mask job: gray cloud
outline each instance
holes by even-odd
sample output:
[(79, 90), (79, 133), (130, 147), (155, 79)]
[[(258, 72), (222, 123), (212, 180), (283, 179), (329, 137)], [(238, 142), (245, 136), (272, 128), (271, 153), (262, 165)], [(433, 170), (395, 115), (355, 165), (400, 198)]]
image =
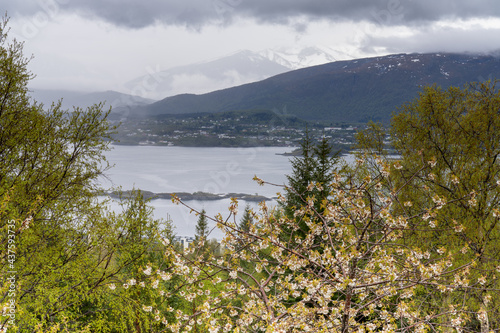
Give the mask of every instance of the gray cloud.
[(376, 49), (380, 50), (385, 49), (386, 53), (436, 52), (454, 52), (461, 53), (465, 52), (480, 53), (494, 53), (499, 54), (500, 48), (499, 39), (500, 33), (500, 29), (487, 29), (471, 28), (465, 31), (457, 28), (436, 29), (419, 29), (412, 38), (396, 37), (365, 36), (362, 49), (366, 53), (374, 53)]
[(370, 21), (383, 25), (419, 25), (446, 18), (500, 17), (500, 1), (496, 0), (365, 0), (187, 0), (180, 1), (175, 0), (123, 0), (119, 1), (109, 0), (25, 0), (21, 1), (8, 1), (5, 8), (10, 16), (30, 16), (42, 13), (54, 14), (63, 13), (74, 13), (104, 20), (118, 26), (133, 28), (139, 28), (159, 23), (167, 25), (180, 25), (197, 29), (208, 24), (238, 22), (234, 19), (241, 17), (250, 17), (262, 22), (281, 24), (288, 24), (298, 17), (305, 17), (309, 20), (326, 19), (336, 21)]

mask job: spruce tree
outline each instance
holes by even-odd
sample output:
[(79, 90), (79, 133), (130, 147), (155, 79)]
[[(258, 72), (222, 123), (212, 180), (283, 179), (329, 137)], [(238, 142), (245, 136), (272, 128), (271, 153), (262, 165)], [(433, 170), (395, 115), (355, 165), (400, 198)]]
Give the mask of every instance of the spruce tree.
[(244, 232), (247, 233), (250, 231), (250, 228), (253, 223), (253, 218), (251, 213), (251, 209), (249, 205), (247, 204), (244, 211), (242, 218), (240, 222), (239, 229)]
[(334, 179), (333, 173), (335, 170), (335, 166), (338, 160), (339, 152), (333, 153), (333, 147), (331, 146), (327, 137), (323, 136), (321, 140), (314, 148), (314, 157), (316, 161), (316, 168), (313, 174), (314, 181), (321, 184), (322, 189), (317, 189), (317, 193), (318, 197), (320, 203), (327, 198), (330, 192), (330, 185)]
[(204, 209), (203, 208), (201, 212), (200, 212), (195, 231), (195, 246), (199, 246), (200, 242), (204, 242), (202, 248), (204, 253), (207, 248), (208, 248), (207, 244), (207, 239), (209, 232), (207, 219), (206, 214), (206, 210)]
[[(337, 159), (337, 155), (332, 155), (332, 148), (327, 138), (323, 137), (321, 141), (315, 146), (308, 130), (306, 130), (304, 138), (301, 143), (301, 149), (302, 155), (296, 157), (291, 161), (292, 167), (292, 174), (287, 176), (288, 182), (285, 195), (287, 200), (284, 209), (285, 215), (293, 219), (296, 212), (301, 207), (307, 206), (311, 202), (315, 211), (319, 213), (322, 211), (322, 204), (328, 198), (330, 191), (330, 186), (333, 179), (333, 173)], [(307, 226), (309, 220), (313, 220), (317, 218), (317, 214), (307, 214), (296, 218), (297, 222), (295, 236), (301, 238), (307, 234), (309, 230)]]
[(317, 164), (314, 158), (314, 147), (308, 130), (306, 129), (304, 137), (300, 144), (300, 149), (301, 155), (295, 157), (291, 160), (292, 170), (291, 175), (287, 175), (288, 185), (287, 184), (286, 195), (287, 203), (285, 209), (287, 215), (292, 214), (296, 208), (304, 205), (307, 195), (307, 188), (314, 179), (315, 170), (317, 169)]
[[(307, 129), (304, 138), (301, 143), (301, 156), (296, 157), (291, 161), (292, 167), (292, 171), (291, 175), (287, 175), (288, 185), (287, 184), (286, 195), (287, 203), (285, 207), (285, 211), (287, 215), (292, 214), (297, 208), (307, 204), (308, 198), (315, 197), (315, 208), (320, 209), (321, 202), (328, 197), (330, 191), (329, 187), (333, 179), (333, 174), (338, 158), (338, 153), (332, 154), (333, 149), (326, 137), (323, 137), (317, 145), (314, 144)], [(314, 188), (309, 187), (313, 183), (319, 184)]]

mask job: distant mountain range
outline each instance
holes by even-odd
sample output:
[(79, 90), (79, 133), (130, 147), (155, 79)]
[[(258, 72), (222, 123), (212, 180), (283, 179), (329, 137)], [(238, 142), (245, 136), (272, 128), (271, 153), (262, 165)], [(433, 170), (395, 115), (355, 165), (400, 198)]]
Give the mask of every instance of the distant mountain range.
[(114, 91), (110, 91), (89, 93), (61, 90), (54, 90), (32, 89), (31, 93), (31, 97), (39, 103), (43, 103), (45, 107), (49, 107), (54, 102), (62, 100), (62, 108), (72, 110), (74, 106), (85, 108), (101, 102), (105, 102), (105, 107), (108, 108), (111, 106), (114, 108), (125, 107), (132, 107), (143, 106), (155, 102), (155, 100), (126, 94)]
[(216, 59), (188, 65), (161, 70), (160, 68), (148, 68), (145, 75), (138, 77), (123, 84), (120, 90), (125, 93), (113, 91), (87, 93), (63, 90), (55, 90), (35, 89), (32, 93), (33, 98), (47, 105), (62, 98), (64, 108), (70, 108), (74, 106), (87, 107), (99, 101), (105, 101), (114, 107), (133, 106), (152, 103), (153, 101), (180, 94), (186, 93), (201, 94), (262, 80), (287, 71), (330, 62), (340, 59), (352, 58), (345, 54), (325, 47), (308, 47), (302, 48), (273, 50), (269, 49), (258, 52), (243, 50)]
[(500, 78), (500, 54), (486, 55), (436, 53), (422, 54), (402, 54), (368, 58), (336, 61), (339, 59), (350, 59), (349, 55), (327, 48), (310, 47), (296, 50), (265, 50), (260, 52), (242, 51), (214, 60), (150, 73), (126, 83), (124, 91), (131, 92), (127, 94), (114, 91), (87, 93), (58, 90), (35, 90), (31, 93), (34, 99), (46, 105), (63, 98), (63, 108), (86, 107), (102, 101), (113, 108), (115, 118), (122, 119), (133, 117), (154, 117), (171, 114), (185, 114), (253, 110), (271, 110), (285, 116), (294, 116), (303, 120), (336, 123), (364, 123), (370, 120), (387, 122), (398, 107), (416, 97), (422, 86), (436, 84), (443, 87), (460, 86), (468, 82)]
[(137, 78), (125, 84), (125, 88), (130, 91), (142, 91), (149, 97), (159, 99), (185, 93), (201, 94), (258, 81), (292, 70), (330, 62), (337, 60), (339, 56), (346, 57), (347, 56), (326, 48), (308, 47), (303, 49), (285, 50), (273, 50), (269, 49), (258, 52), (254, 52), (246, 50), (240, 51), (221, 58), (190, 65), (171, 68), (164, 71), (149, 69), (148, 74)]
[(423, 86), (435, 84), (442, 87), (461, 86), (468, 82), (489, 79), (500, 78), (500, 57), (487, 55), (432, 53), (430, 54), (402, 54), (353, 60), (337, 61), (282, 73), (261, 81), (199, 95), (191, 94), (182, 94), (169, 97), (149, 105), (133, 107), (127, 111), (129, 116), (151, 117), (168, 114), (211, 113), (235, 110), (274, 110), (279, 113), (297, 117), (305, 120), (338, 123), (364, 123), (370, 120), (387, 122), (400, 105), (417, 97)]

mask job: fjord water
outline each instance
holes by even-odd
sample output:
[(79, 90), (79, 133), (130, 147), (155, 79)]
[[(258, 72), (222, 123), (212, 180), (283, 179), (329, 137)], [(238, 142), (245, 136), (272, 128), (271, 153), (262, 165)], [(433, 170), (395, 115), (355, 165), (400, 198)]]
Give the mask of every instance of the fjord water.
[[(234, 193), (258, 194), (271, 198), (282, 189), (274, 186), (260, 186), (252, 179), (256, 175), (263, 180), (276, 184), (286, 184), (286, 176), (291, 170), (290, 157), (279, 155), (294, 150), (289, 147), (222, 148), (165, 147), (153, 146), (122, 146), (118, 145), (105, 154), (109, 163), (115, 166), (105, 173), (108, 179), (102, 179), (102, 187), (107, 188), (114, 186), (121, 186), (123, 190), (139, 189), (156, 193), (169, 192), (195, 192), (199, 191), (219, 194)], [(172, 204), (171, 200), (157, 199), (150, 201), (155, 210), (154, 214), (156, 218), (171, 218), (176, 228), (176, 235), (187, 236), (194, 235), (197, 217), (185, 207)], [(203, 207), (211, 217), (220, 212), (225, 217), (228, 213), (229, 199), (211, 201), (187, 201), (192, 208), (201, 210)], [(246, 203), (240, 200), (239, 206), (240, 218)], [(215, 230), (211, 237), (220, 238), (221, 234)], [(257, 202), (250, 202), (251, 207), (257, 207)], [(276, 202), (272, 201), (267, 204), (272, 207)]]

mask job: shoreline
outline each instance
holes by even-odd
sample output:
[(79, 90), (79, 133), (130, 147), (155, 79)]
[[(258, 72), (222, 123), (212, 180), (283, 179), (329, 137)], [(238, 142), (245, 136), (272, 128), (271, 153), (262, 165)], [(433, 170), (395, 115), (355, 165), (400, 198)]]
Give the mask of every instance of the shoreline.
[(138, 190), (134, 191), (130, 190), (124, 191), (104, 191), (104, 194), (114, 199), (126, 199), (132, 197), (133, 193), (140, 191), (144, 198), (149, 200), (162, 199), (171, 199), (173, 194), (183, 201), (211, 201), (228, 199), (233, 198), (240, 200), (254, 202), (271, 201), (277, 199), (277, 197), (273, 197), (269, 198), (265, 196), (252, 194), (240, 193), (234, 193), (218, 194), (203, 192), (196, 192), (192, 193), (186, 192), (162, 193), (156, 193), (149, 191)]

